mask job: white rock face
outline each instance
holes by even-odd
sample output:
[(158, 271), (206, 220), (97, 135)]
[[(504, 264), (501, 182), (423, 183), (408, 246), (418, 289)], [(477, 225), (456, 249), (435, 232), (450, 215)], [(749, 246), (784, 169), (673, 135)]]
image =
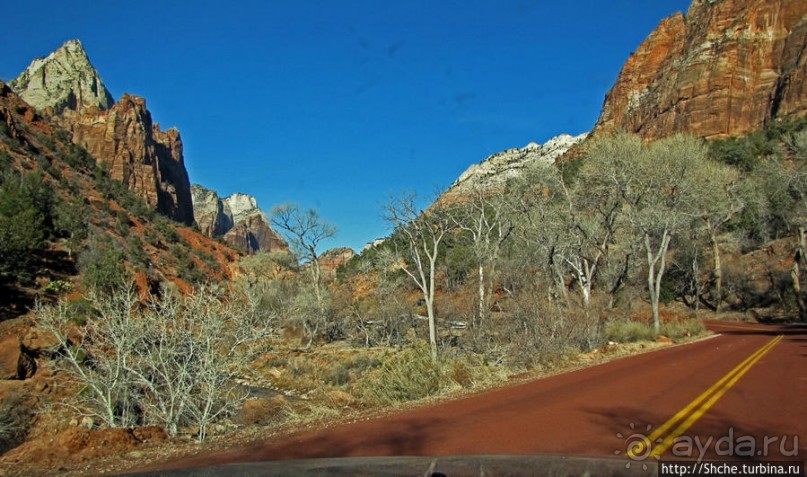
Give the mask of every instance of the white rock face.
[(241, 223), (249, 217), (256, 215), (260, 215), (266, 223), (270, 223), (264, 212), (258, 207), (256, 199), (250, 195), (239, 193), (235, 193), (222, 200), (225, 214), (229, 215), (234, 224)]
[(97, 71), (92, 65), (80, 41), (70, 39), (57, 50), (46, 57), (36, 59), (15, 79), (9, 82), (9, 86), (28, 103), (41, 112), (51, 107), (57, 115), (66, 109), (78, 111), (87, 107), (94, 106), (102, 110), (109, 109), (114, 103), (114, 99), (104, 85)]
[(379, 246), (383, 244), (387, 239), (388, 238), (378, 238), (365, 244), (362, 249), (362, 252)]
[(202, 232), (211, 237), (223, 235), (233, 227), (232, 217), (224, 213), (223, 203), (216, 191), (207, 189), (194, 183), (191, 187), (191, 191), (195, 221), (202, 231)]
[(542, 145), (532, 142), (522, 148), (513, 148), (490, 156), (480, 163), (470, 166), (451, 186), (444, 195), (453, 196), (460, 196), (477, 188), (484, 190), (504, 186), (508, 180), (519, 177), (525, 169), (532, 164), (541, 163), (552, 163), (573, 146), (584, 140), (590, 133), (584, 133), (577, 136), (562, 134), (551, 139)]
[(225, 241), (245, 249), (252, 253), (262, 250), (287, 249), (288, 247), (284, 240), (270, 225), (270, 221), (264, 212), (258, 206), (255, 197), (246, 194), (236, 193), (223, 199), (214, 191), (193, 183), (191, 188), (195, 221), (202, 232), (211, 237), (223, 237)]

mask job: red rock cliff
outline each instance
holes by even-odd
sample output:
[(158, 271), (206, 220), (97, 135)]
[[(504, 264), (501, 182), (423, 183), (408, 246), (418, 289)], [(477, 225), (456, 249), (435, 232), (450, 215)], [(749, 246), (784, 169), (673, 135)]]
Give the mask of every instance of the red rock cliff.
[(107, 168), (113, 177), (121, 181), (130, 189), (135, 191), (149, 204), (153, 206), (161, 213), (189, 225), (194, 221), (189, 179), (184, 163), (182, 142), (179, 133), (176, 129), (161, 130), (158, 124), (154, 124), (143, 98), (126, 94), (109, 110), (101, 111), (96, 108), (90, 108), (77, 113), (66, 111), (61, 122), (73, 132), (73, 141), (84, 148), (97, 159), (102, 166)]
[(594, 129), (594, 133), (621, 130), (637, 133), (648, 139), (663, 137), (678, 132), (688, 132), (708, 138), (736, 135), (759, 129), (772, 118), (807, 114), (807, 0), (694, 0), (686, 15), (677, 14), (664, 20), (627, 60), (615, 84), (606, 97), (602, 112)]
[(171, 129), (164, 131), (154, 124), (142, 98), (126, 95), (115, 104), (80, 42), (76, 40), (70, 40), (48, 56), (34, 60), (24, 72), (9, 84), (22, 98), (44, 115), (74, 133), (73, 141), (87, 149), (102, 167), (106, 167), (114, 178), (121, 181), (164, 215), (189, 225), (194, 221), (189, 179), (184, 163), (181, 140), (178, 131)]

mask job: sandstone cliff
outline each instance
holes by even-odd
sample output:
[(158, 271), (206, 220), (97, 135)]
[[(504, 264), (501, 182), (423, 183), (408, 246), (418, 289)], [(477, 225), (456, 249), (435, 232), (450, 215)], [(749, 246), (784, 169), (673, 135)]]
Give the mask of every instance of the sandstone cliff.
[(288, 245), (278, 233), (271, 228), (269, 220), (266, 215), (258, 206), (255, 198), (246, 194), (236, 193), (221, 200), (215, 191), (207, 189), (202, 186), (194, 184), (192, 188), (193, 207), (196, 221), (202, 232), (211, 237), (221, 236), (230, 244), (246, 249), (250, 253), (282, 249), (288, 249)]
[(126, 94), (108, 111), (101, 111), (96, 108), (89, 108), (79, 112), (65, 112), (62, 123), (73, 132), (73, 142), (83, 147), (111, 173), (112, 177), (121, 181), (130, 189), (135, 191), (160, 213), (186, 224), (192, 224), (194, 220), (189, 178), (184, 163), (182, 142), (179, 133), (176, 129), (161, 130), (158, 124), (154, 124), (144, 99)]
[(85, 148), (115, 178), (137, 193), (160, 213), (186, 224), (194, 222), (189, 178), (184, 163), (182, 142), (177, 129), (162, 130), (152, 119), (143, 99), (125, 94), (118, 103), (114, 102), (79, 41), (71, 39), (47, 57), (35, 60), (21, 75), (10, 83), (11, 88), (40, 112), (73, 134), (73, 142)]
[(807, 3), (803, 0), (694, 0), (686, 15), (676, 14), (664, 20), (627, 60), (615, 84), (606, 97), (602, 112), (594, 129), (595, 133), (622, 130), (637, 133), (648, 139), (663, 137), (678, 132), (689, 132), (705, 138), (719, 138), (757, 130), (773, 118), (807, 113)]
[(585, 133), (577, 136), (562, 134), (551, 139), (541, 145), (533, 142), (522, 148), (513, 148), (490, 156), (478, 164), (470, 165), (438, 200), (447, 201), (461, 200), (476, 190), (491, 191), (501, 190), (509, 180), (520, 177), (530, 165), (541, 163), (553, 163), (575, 145), (582, 142), (589, 134)]
[(325, 275), (330, 278), (334, 277), (339, 267), (346, 264), (357, 255), (354, 250), (348, 247), (338, 247), (325, 251), (319, 258), (319, 262), (321, 269)]

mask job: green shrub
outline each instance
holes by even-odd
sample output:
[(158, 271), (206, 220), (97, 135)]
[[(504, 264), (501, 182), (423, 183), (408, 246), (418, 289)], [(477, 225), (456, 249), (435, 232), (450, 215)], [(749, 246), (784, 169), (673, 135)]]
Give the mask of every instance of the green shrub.
[(53, 134), (53, 138), (54, 138), (58, 141), (64, 145), (66, 145), (70, 144), (70, 139), (68, 133), (63, 129), (56, 129)]
[(344, 364), (340, 364), (336, 366), (331, 368), (325, 375), (323, 379), (325, 383), (337, 386), (341, 386), (346, 384), (351, 381), (350, 371), (348, 367)]
[(74, 169), (96, 171), (96, 183), (101, 180), (100, 169), (97, 169), (95, 160), (85, 149), (73, 144), (69, 143), (66, 137), (67, 133), (60, 131), (58, 131), (64, 134), (64, 140), (60, 139), (66, 146), (62, 148), (60, 152), (61, 158), (63, 160)]
[(53, 211), (54, 197), (50, 188), (44, 185), (40, 175), (36, 173), (23, 174), (9, 169), (0, 178), (0, 278), (27, 283), (34, 279), (33, 255), (43, 251), (47, 240), (53, 232)]
[(43, 288), (43, 292), (48, 293), (59, 295), (60, 294), (71, 291), (73, 288), (73, 284), (70, 282), (62, 280), (54, 280), (49, 283)]
[(111, 292), (127, 280), (124, 264), (124, 256), (119, 246), (108, 240), (99, 242), (93, 242), (88, 249), (80, 254), (78, 260), (79, 269), (83, 275), (83, 281), (88, 288), (103, 292)]
[(13, 161), (13, 159), (4, 151), (0, 151), (0, 173), (5, 172), (5, 170), (9, 168)]
[(88, 232), (87, 225), (88, 208), (82, 203), (75, 203), (59, 200), (56, 204), (54, 210), (54, 232), (57, 237), (67, 238), (66, 243), (69, 250), (74, 250), (79, 248), (82, 243), (87, 237)]
[(131, 235), (128, 240), (128, 249), (130, 260), (133, 264), (145, 266), (149, 265), (149, 256), (145, 249), (145, 245), (144, 244), (138, 235)]
[(163, 217), (157, 216), (154, 221), (154, 227), (163, 237), (166, 242), (170, 244), (174, 244), (179, 242), (180, 238), (175, 225), (167, 219)]
[(78, 297), (80, 298), (73, 299), (66, 302), (67, 310), (72, 322), (76, 325), (83, 326), (92, 318), (96, 316), (97, 312), (94, 307), (92, 302), (88, 299), (84, 297)]
[(347, 361), (338, 363), (334, 366), (330, 368), (324, 377), (324, 382), (338, 386), (342, 386), (354, 380), (354, 377), (361, 376), (369, 370), (376, 368), (381, 365), (381, 361), (373, 357), (363, 355), (359, 355)]
[(53, 137), (49, 135), (44, 135), (44, 134), (39, 136), (39, 138), (41, 142), (48, 150), (52, 151), (56, 149), (56, 143)]
[[(606, 323), (605, 330), (606, 338), (610, 341), (614, 341), (620, 343), (624, 343), (642, 341), (653, 341), (656, 337), (652, 325), (638, 321), (626, 320), (612, 320)], [(696, 318), (690, 318), (670, 321), (663, 321), (660, 326), (660, 335), (668, 337), (674, 340), (702, 335), (706, 332), (706, 328), (701, 320)]]

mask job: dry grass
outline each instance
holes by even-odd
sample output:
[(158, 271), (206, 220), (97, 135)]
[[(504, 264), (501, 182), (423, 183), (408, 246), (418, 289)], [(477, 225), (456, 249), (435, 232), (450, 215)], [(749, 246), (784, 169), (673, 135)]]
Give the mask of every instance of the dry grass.
[(359, 384), (359, 394), (366, 403), (373, 405), (387, 405), (419, 400), (428, 397), (447, 393), (461, 389), (469, 389), (493, 382), (501, 378), (501, 374), (483, 363), (474, 356), (467, 355), (459, 356), (443, 355), (435, 362), (431, 358), (428, 346), (425, 342), (421, 342), (387, 356), (379, 367), (371, 371)]
[[(642, 341), (653, 341), (657, 338), (652, 325), (644, 321), (616, 319), (607, 321), (605, 328), (605, 336), (607, 340), (619, 343), (630, 343)], [(700, 336), (707, 332), (703, 321), (697, 318), (676, 318), (667, 320), (661, 323), (659, 335), (664, 336), (676, 341), (682, 339)]]

